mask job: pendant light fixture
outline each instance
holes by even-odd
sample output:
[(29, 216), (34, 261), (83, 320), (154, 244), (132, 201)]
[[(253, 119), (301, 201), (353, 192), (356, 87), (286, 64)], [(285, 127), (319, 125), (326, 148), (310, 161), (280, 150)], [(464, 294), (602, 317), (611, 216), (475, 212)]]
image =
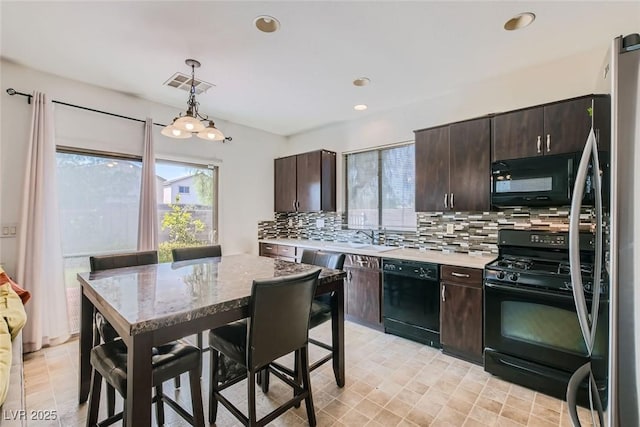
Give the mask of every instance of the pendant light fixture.
[[(216, 141), (231, 141), (231, 137), (225, 137), (223, 133), (215, 127), (215, 123), (206, 116), (201, 115), (198, 111), (199, 104), (196, 99), (195, 78), (195, 69), (201, 66), (200, 62), (194, 59), (187, 59), (184, 63), (192, 68), (190, 94), (187, 103), (187, 110), (184, 114), (180, 113), (180, 115), (173, 120), (172, 124), (166, 126), (162, 129), (161, 134), (172, 138), (184, 139), (189, 138), (195, 133), (201, 139)], [(207, 126), (202, 122), (208, 122)]]

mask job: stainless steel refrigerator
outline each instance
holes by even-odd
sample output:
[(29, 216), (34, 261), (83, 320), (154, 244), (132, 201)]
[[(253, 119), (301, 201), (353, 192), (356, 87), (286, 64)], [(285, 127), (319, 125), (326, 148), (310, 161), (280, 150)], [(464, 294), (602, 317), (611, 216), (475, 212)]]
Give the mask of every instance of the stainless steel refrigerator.
[[(593, 424), (615, 427), (640, 426), (640, 410), (638, 402), (640, 391), (640, 294), (640, 257), (635, 245), (640, 241), (640, 196), (635, 196), (640, 190), (640, 35), (634, 34), (614, 39), (599, 78), (599, 92), (611, 94), (610, 189), (599, 189), (610, 192), (610, 203), (603, 205), (603, 198), (598, 196), (595, 204), (596, 220), (596, 256), (601, 262), (594, 267), (594, 277), (609, 277), (609, 320), (608, 376), (606, 396), (599, 394), (591, 370), (591, 361), (579, 368), (571, 378), (567, 391), (567, 401), (572, 422), (576, 426), (580, 425), (576, 404), (576, 395), (581, 383), (592, 383), (590, 400)], [(585, 146), (576, 179), (571, 210), (570, 231), (570, 252), (572, 287), (582, 333), (590, 355), (594, 347), (596, 326), (598, 322), (599, 286), (594, 287), (592, 303), (587, 305), (581, 281), (578, 236), (579, 215), (580, 201), (590, 165), (594, 171), (600, 171), (597, 139), (592, 130)], [(608, 216), (608, 233), (604, 233), (603, 219), (603, 214)], [(594, 186), (597, 191), (601, 180), (594, 179)], [(607, 274), (600, 276), (601, 269), (605, 269)]]

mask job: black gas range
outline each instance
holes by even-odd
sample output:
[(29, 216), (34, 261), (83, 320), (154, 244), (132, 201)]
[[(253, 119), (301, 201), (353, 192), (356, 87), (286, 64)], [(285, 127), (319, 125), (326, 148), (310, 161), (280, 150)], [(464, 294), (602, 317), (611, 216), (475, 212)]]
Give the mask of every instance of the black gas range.
[[(571, 293), (572, 285), (569, 268), (568, 233), (564, 232), (534, 231), (528, 230), (500, 230), (499, 235), (499, 258), (485, 267), (485, 280), (507, 286), (524, 287), (530, 287), (534, 289)], [(592, 294), (594, 265), (594, 237), (592, 233), (585, 232), (580, 235), (581, 265), (583, 287), (586, 293)], [(605, 283), (601, 283), (601, 292), (607, 293)]]
[[(605, 390), (607, 370), (608, 316), (607, 277), (603, 274), (600, 282), (599, 317), (594, 350), (590, 359), (582, 335), (576, 311), (569, 268), (569, 235), (565, 232), (522, 230), (500, 230), (498, 235), (499, 245), (499, 258), (486, 266), (484, 272), (484, 367), (486, 371), (512, 382), (564, 399), (569, 379), (575, 370), (591, 359), (595, 378), (599, 388)], [(581, 233), (580, 238), (580, 257), (583, 287), (587, 303), (591, 304), (593, 296), (595, 253), (595, 236), (591, 233)], [(587, 398), (586, 387), (579, 395), (580, 403), (585, 404)]]

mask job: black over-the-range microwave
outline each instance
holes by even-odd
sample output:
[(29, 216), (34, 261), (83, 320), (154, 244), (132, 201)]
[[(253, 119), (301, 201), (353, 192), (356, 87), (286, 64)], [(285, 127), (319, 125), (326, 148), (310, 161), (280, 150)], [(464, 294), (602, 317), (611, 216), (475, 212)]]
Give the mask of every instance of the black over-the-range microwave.
[[(551, 155), (496, 161), (492, 163), (491, 201), (493, 206), (498, 207), (531, 206), (555, 206), (570, 205), (577, 171), (582, 153)], [(608, 169), (609, 157), (607, 152), (599, 152), (600, 172), (602, 178), (603, 200), (608, 200)], [(584, 189), (583, 206), (593, 205), (595, 198), (593, 183), (593, 167), (591, 162)]]

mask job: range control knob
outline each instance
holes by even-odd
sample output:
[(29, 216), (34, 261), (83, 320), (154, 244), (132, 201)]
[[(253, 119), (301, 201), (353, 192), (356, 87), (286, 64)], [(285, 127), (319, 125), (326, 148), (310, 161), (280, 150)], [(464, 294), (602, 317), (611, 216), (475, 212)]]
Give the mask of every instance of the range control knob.
[(516, 273), (512, 273), (511, 275), (510, 273), (509, 279), (514, 282), (518, 280), (519, 275)]
[(504, 271), (499, 271), (496, 273), (496, 277), (501, 280), (504, 279), (506, 275)]

